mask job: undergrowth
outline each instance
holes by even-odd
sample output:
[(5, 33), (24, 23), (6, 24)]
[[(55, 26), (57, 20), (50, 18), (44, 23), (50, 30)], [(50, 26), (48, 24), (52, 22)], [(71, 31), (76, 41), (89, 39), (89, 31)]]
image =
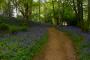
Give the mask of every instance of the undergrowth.
[[(44, 35), (40, 37), (40, 39), (35, 41), (32, 45), (33, 46), (29, 45), (27, 47), (19, 46), (19, 41), (18, 40), (11, 45), (8, 45), (12, 43), (9, 43), (11, 41), (11, 39), (10, 38), (2, 41), (0, 43), (0, 60), (32, 60), (33, 57), (40, 52), (41, 48), (43, 47), (46, 42), (47, 44), (48, 39), (48, 35), (46, 32)], [(5, 43), (9, 42), (7, 43), (9, 44), (7, 44)], [(13, 37), (12, 36), (12, 38), (13, 38)]]
[(89, 45), (84, 45), (82, 42), (84, 41), (84, 37), (81, 35), (73, 31), (63, 31), (66, 32), (67, 36), (68, 34), (72, 40), (72, 41), (74, 44), (77, 57), (77, 59), (82, 60), (90, 60), (90, 54), (85, 52), (84, 51), (83, 49), (87, 48), (85, 47), (90, 47), (90, 43)]

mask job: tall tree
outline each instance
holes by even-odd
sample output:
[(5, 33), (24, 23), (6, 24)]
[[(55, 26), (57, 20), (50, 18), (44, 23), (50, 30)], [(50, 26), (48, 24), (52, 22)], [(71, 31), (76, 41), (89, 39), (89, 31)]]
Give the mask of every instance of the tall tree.
[(56, 24), (55, 21), (55, 9), (54, 4), (55, 0), (52, 0), (52, 4), (53, 12), (52, 23), (55, 24)]
[(88, 22), (87, 20), (88, 24), (88, 31), (90, 28), (90, 0), (88, 0)]
[(7, 16), (12, 17), (13, 15), (13, 8), (12, 1), (11, 0), (7, 0), (7, 10), (6, 8), (7, 12), (6, 11), (7, 15)]
[(58, 17), (57, 24), (58, 26), (60, 22), (61, 23), (60, 15), (61, 17), (60, 12), (60, 0), (57, 1), (58, 7), (58, 11), (59, 9), (58, 14), (59, 12)]
[(88, 20), (90, 24), (90, 0), (88, 0)]
[(83, 19), (83, 0), (72, 0), (73, 4), (73, 8), (76, 16), (77, 18), (77, 23), (79, 27), (82, 27)]
[(24, 19), (27, 20), (28, 20), (30, 16), (31, 19), (32, 10), (32, 6), (33, 0), (16, 0), (18, 1), (17, 6), (18, 4), (18, 9), (21, 13), (22, 14)]
[(0, 0), (0, 13), (4, 14), (3, 13), (3, 12), (5, 4), (5, 0)]
[[(80, 24), (84, 23), (83, 22), (83, 0), (77, 0), (77, 4), (78, 14), (78, 23)], [(83, 25), (79, 26), (81, 27)]]
[(12, 17), (13, 13), (13, 7), (11, 3), (11, 0), (0, 0), (0, 8), (3, 12), (3, 15), (10, 17)]
[(39, 0), (39, 22), (40, 20), (40, 16), (41, 12), (40, 14), (41, 6), (41, 0)]

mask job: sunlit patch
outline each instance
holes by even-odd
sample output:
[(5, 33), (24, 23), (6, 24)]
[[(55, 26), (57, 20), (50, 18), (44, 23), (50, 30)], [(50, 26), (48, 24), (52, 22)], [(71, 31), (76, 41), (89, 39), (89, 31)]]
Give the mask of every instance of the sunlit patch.
[(13, 17), (17, 17), (16, 9), (13, 9)]
[(38, 2), (38, 0), (33, 0), (34, 2)]
[(68, 25), (67, 22), (63, 22), (63, 25), (66, 26)]

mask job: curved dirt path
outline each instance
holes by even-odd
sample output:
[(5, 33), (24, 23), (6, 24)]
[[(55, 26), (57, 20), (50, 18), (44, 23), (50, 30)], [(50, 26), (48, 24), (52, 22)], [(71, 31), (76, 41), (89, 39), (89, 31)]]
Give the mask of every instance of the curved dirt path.
[(49, 37), (48, 42), (42, 50), (38, 56), (34, 57), (34, 59), (32, 60), (76, 60), (74, 49), (72, 43), (69, 38), (70, 37), (66, 36), (63, 32), (61, 32), (54, 28), (49, 28), (48, 33)]

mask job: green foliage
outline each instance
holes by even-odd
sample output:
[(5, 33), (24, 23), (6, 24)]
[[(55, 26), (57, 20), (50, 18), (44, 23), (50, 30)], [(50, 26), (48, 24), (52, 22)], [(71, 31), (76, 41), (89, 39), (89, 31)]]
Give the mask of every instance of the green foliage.
[(88, 32), (89, 30), (89, 25), (87, 21), (83, 23), (81, 27), (84, 32)]
[(15, 60), (21, 60), (19, 59), (24, 60), (32, 60), (32, 58), (40, 52), (42, 48), (47, 42), (48, 41), (48, 37), (47, 32), (45, 35), (40, 38), (40, 40), (35, 43), (36, 44), (31, 47), (32, 48), (29, 47), (23, 50), (22, 52), (18, 53), (17, 57), (15, 57)]
[(25, 26), (17, 26), (13, 25), (11, 26), (10, 27), (10, 33), (14, 33), (22, 31), (27, 31), (27, 27)]
[[(20, 46), (19, 43), (19, 39), (20, 41), (19, 37), (13, 36), (10, 38), (8, 38), (0, 42), (0, 59), (5, 60), (32, 60), (32, 58), (40, 52), (43, 46), (47, 43), (48, 39), (48, 36), (46, 32), (39, 40), (35, 40), (37, 41), (33, 43), (33, 44), (26, 47)], [(15, 39), (17, 40), (12, 43), (9, 43), (14, 39)], [(7, 43), (8, 43), (8, 44), (7, 45)]]
[(22, 19), (18, 19), (11, 17), (0, 16), (0, 29), (2, 32), (13, 33), (19, 32), (22, 31), (26, 31), (28, 27), (26, 26), (29, 26), (25, 24), (27, 23), (24, 23), (23, 19), (21, 20)]
[[(55, 22), (58, 22), (56, 20), (59, 20), (59, 16), (60, 16), (60, 20), (64, 20), (71, 24), (72, 26), (73, 22), (75, 24), (76, 23), (77, 25), (77, 21), (75, 16), (76, 14), (76, 12), (74, 10), (73, 1), (75, 1), (75, 6), (76, 8), (78, 7), (77, 4), (77, 0), (62, 0), (58, 1), (60, 0), (55, 0), (53, 3), (52, 0), (48, 0), (44, 1), (40, 0), (35, 1), (37, 0), (8, 0), (8, 2), (11, 2), (14, 8), (12, 9), (16, 9), (20, 11), (19, 12), (21, 12), (22, 15), (19, 16), (21, 16), (25, 18), (31, 19), (32, 17), (32, 20), (36, 21), (40, 21), (41, 19), (41, 22), (46, 20), (46, 22), (52, 23), (52, 18), (56, 19), (55, 20)], [(4, 16), (6, 12), (8, 15), (10, 13), (7, 13), (8, 10), (11, 10), (9, 12), (12, 10), (9, 5), (11, 4), (7, 4), (7, 1), (5, 0), (0, 0), (0, 11), (2, 12), (3, 11)], [(83, 2), (84, 8), (83, 9), (85, 10), (82, 10), (86, 13), (84, 14), (86, 17), (87, 13), (86, 15), (87, 11), (87, 4), (86, 0), (84, 1)], [(20, 15), (18, 13), (16, 14)], [(38, 2), (40, 1), (40, 3)], [(79, 9), (77, 9), (75, 9), (77, 10)]]
[(0, 23), (3, 23), (11, 25), (18, 25), (16, 26), (20, 25), (23, 25), (23, 19), (21, 18), (22, 19), (18, 18), (8, 17), (4, 16), (0, 16)]
[[(76, 47), (80, 47), (81, 40), (82, 42), (83, 40), (83, 36), (81, 36), (73, 31), (66, 31), (66, 34), (69, 35), (76, 46)], [(72, 35), (72, 33), (73, 33), (73, 34)]]
[[(85, 38), (81, 35), (80, 35), (77, 33), (73, 31), (65, 31), (67, 35), (69, 35), (72, 40), (72, 41), (74, 44), (77, 57), (81, 60), (89, 60), (90, 58), (90, 54), (84, 51), (84, 49), (89, 48), (90, 48), (90, 43), (86, 44), (83, 44), (82, 42)], [(73, 34), (72, 35), (72, 33), (73, 33)]]
[(22, 31), (27, 31), (27, 27), (25, 26), (21, 26), (11, 25), (3, 23), (1, 24), (0, 25), (0, 31), (3, 33), (16, 33)]
[(8, 32), (9, 30), (10, 29), (8, 24), (3, 23), (1, 24), (0, 25), (0, 31), (4, 32)]

